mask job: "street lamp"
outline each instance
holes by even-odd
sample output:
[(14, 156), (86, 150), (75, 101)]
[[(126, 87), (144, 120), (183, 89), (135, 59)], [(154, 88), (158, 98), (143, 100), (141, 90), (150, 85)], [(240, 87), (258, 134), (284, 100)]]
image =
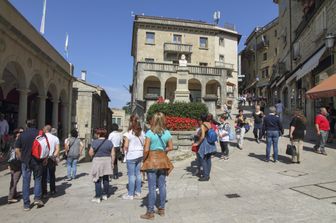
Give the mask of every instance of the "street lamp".
[(327, 48), (329, 49), (333, 48), (336, 36), (331, 33), (328, 33), (324, 40), (325, 40), (326, 49)]

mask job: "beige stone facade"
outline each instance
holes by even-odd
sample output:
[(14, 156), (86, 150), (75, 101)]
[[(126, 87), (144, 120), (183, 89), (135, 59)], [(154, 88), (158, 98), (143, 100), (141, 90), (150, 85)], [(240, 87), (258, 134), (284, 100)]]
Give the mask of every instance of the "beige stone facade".
[(0, 104), (0, 112), (4, 113), (10, 124), (12, 129), (20, 126), (24, 127), (27, 119), (37, 119), (40, 128), (46, 124), (50, 124), (59, 129), (59, 136), (66, 137), (70, 126), (71, 99), (72, 78), (72, 67), (34, 27), (7, 1), (0, 1)]
[(122, 109), (112, 108), (112, 114), (113, 112), (112, 119), (112, 123), (114, 123), (118, 124), (119, 128), (120, 131), (125, 132), (126, 132), (129, 126), (129, 121), (130, 115), (126, 114), (125, 110)]
[[(181, 83), (186, 85), (186, 91), (189, 91), (191, 101), (205, 102), (207, 96), (214, 96), (218, 107), (229, 101), (233, 102), (236, 95), (237, 97), (237, 46), (240, 36), (236, 31), (220, 27), (207, 23), (181, 19), (172, 19), (159, 17), (141, 16), (136, 16), (134, 21), (133, 30), (132, 55), (134, 59), (134, 69), (132, 89), (132, 103), (133, 111), (137, 107), (142, 107), (144, 111), (148, 107), (150, 99), (154, 100), (159, 96), (172, 101), (176, 101), (180, 92), (175, 91)], [(180, 78), (179, 69), (179, 61), (183, 53), (186, 57), (187, 63), (187, 68), (181, 73), (186, 72), (185, 78)], [(233, 84), (233, 88), (227, 86), (228, 81)], [(230, 92), (229, 96), (226, 92)]]
[[(279, 24), (286, 24), (289, 20), (291, 23), (290, 41), (288, 53), (284, 52), (285, 56), (283, 56), (288, 72), (281, 75), (272, 82), (273, 89), (278, 92), (279, 98), (283, 100), (288, 112), (298, 109), (302, 110), (306, 115), (310, 124), (313, 124), (314, 118), (318, 111), (319, 107), (324, 106), (329, 106), (331, 102), (335, 106), (336, 102), (335, 97), (324, 99), (311, 100), (306, 98), (305, 93), (310, 89), (320, 83), (320, 82), (336, 72), (334, 61), (335, 52), (334, 47), (327, 49), (325, 43), (325, 39), (328, 34), (334, 35), (334, 40), (336, 33), (336, 2), (332, 0), (310, 1), (290, 1), (281, 0), (275, 1), (279, 6), (279, 12), (282, 17), (279, 17)], [(287, 14), (281, 12), (286, 10)]]
[(99, 128), (105, 128), (109, 132), (111, 131), (112, 119), (112, 112), (108, 105), (110, 100), (104, 89), (98, 86), (88, 83), (84, 80), (78, 78), (73, 84), (73, 94), (72, 101), (73, 99), (72, 118), (72, 127), (77, 129), (79, 133), (79, 137), (84, 140), (86, 146), (90, 143), (94, 133), (94, 129)]
[(241, 69), (242, 75), (244, 75), (242, 86), (240, 86), (240, 90), (247, 92), (254, 93), (256, 96), (266, 98), (271, 101), (271, 99), (268, 88), (270, 82), (270, 78), (272, 74), (274, 66), (277, 62), (278, 58), (279, 45), (278, 47), (278, 17), (263, 27), (258, 27), (250, 34), (245, 43), (245, 49), (240, 53), (241, 57)]

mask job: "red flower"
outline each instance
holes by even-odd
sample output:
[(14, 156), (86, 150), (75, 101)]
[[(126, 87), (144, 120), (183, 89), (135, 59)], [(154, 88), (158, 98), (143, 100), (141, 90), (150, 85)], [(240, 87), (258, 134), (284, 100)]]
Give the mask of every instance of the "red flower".
[(180, 117), (167, 116), (166, 119), (166, 125), (169, 130), (178, 131), (187, 131), (194, 130), (197, 128), (198, 124), (196, 119), (195, 119)]

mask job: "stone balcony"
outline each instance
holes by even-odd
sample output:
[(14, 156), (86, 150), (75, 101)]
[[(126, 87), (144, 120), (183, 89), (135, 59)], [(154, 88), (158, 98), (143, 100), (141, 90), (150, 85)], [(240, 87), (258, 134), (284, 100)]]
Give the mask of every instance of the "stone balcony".
[(224, 68), (228, 70), (234, 70), (234, 64), (229, 63), (225, 63), (221, 61), (215, 61), (215, 66), (220, 68)]
[[(149, 71), (166, 72), (176, 73), (177, 71), (178, 65), (173, 64), (161, 63), (142, 62), (138, 62), (137, 67), (138, 70), (141, 69), (145, 71)], [(224, 74), (224, 70), (226, 70), (230, 71), (231, 69), (224, 67), (214, 67), (198, 66), (188, 65), (187, 67), (189, 71), (189, 74), (199, 75), (220, 76)]]
[(192, 53), (192, 45), (190, 44), (173, 43), (164, 43), (164, 51), (167, 52), (173, 52), (184, 53), (188, 54)]

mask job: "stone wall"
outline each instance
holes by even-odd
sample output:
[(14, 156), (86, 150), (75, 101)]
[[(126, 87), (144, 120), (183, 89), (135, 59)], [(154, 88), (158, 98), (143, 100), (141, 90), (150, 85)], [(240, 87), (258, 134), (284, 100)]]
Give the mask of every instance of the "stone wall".
[(190, 157), (194, 155), (194, 154), (191, 150), (191, 146), (193, 142), (192, 138), (195, 133), (195, 131), (171, 131), (172, 138), (173, 142), (173, 146), (174, 150), (173, 151), (169, 153), (169, 158), (174, 161), (182, 160)]

